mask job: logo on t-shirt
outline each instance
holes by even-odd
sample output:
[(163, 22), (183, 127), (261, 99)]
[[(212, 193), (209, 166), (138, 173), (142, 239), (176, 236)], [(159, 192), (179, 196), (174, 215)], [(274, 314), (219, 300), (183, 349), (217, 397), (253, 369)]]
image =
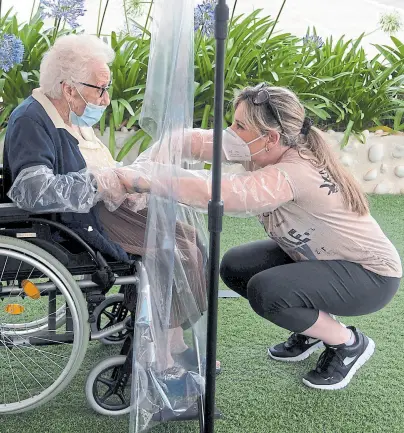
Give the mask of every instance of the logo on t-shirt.
[(273, 232), (269, 232), (272, 239), (285, 249), (292, 259), (297, 260), (301, 260), (301, 256), (308, 260), (318, 260), (308, 244), (309, 244), (311, 240), (311, 236), (310, 232), (314, 232), (314, 229), (309, 230), (302, 233), (297, 232), (295, 229), (291, 229), (287, 232), (287, 236), (277, 237)]
[(323, 180), (323, 182), (320, 187), (321, 188), (327, 188), (329, 189), (328, 194), (329, 195), (339, 192), (339, 188), (337, 184), (333, 181), (330, 175), (327, 170), (324, 169), (319, 172)]

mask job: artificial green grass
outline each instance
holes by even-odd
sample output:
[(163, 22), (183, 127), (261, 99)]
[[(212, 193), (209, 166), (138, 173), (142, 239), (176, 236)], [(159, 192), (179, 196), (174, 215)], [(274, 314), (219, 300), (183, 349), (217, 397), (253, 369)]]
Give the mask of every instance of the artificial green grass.
[[(308, 389), (301, 382), (301, 376), (315, 364), (317, 356), (298, 364), (285, 364), (268, 360), (266, 353), (267, 346), (286, 338), (288, 333), (270, 324), (254, 314), (244, 299), (219, 300), (219, 311), (218, 359), (222, 362), (223, 372), (217, 381), (217, 404), (224, 415), (223, 419), (216, 422), (216, 433), (365, 433), (391, 433), (404, 431), (404, 364), (402, 351), (404, 347), (404, 295), (400, 292), (382, 312), (354, 319), (342, 319), (344, 323), (357, 325), (376, 341), (376, 353), (354, 378), (348, 388), (342, 391), (324, 392)], [(79, 373), (67, 390), (46, 406), (25, 414), (0, 417), (0, 433), (30, 433), (83, 432), (87, 433), (114, 432), (127, 432), (129, 428), (128, 417), (111, 418), (98, 415), (87, 407), (84, 392), (84, 385), (87, 374), (100, 359), (118, 352), (118, 347), (104, 347), (97, 343), (91, 343), (84, 363)], [(404, 258), (404, 231), (402, 213), (404, 206), (404, 197), (377, 196), (371, 199), (373, 214), (401, 254)], [(225, 218), (222, 239), (222, 253), (232, 246), (265, 237), (258, 222), (253, 219), (244, 220)], [(158, 426), (152, 431), (162, 433), (199, 432), (197, 422), (185, 423), (174, 423)]]

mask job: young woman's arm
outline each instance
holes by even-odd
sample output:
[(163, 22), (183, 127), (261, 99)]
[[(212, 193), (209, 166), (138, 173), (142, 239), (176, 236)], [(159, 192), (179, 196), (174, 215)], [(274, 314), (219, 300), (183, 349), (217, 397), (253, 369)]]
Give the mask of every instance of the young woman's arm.
[[(286, 173), (273, 166), (269, 166), (256, 171), (233, 174), (224, 174), (222, 178), (221, 189), (225, 213), (232, 216), (247, 217), (257, 215), (274, 210), (283, 204), (293, 200), (293, 193)], [(118, 175), (126, 189), (139, 192), (152, 191), (163, 196), (173, 195), (178, 202), (206, 211), (211, 195), (211, 172), (206, 170), (186, 170), (176, 167), (148, 162), (143, 164), (137, 164), (117, 170)]]

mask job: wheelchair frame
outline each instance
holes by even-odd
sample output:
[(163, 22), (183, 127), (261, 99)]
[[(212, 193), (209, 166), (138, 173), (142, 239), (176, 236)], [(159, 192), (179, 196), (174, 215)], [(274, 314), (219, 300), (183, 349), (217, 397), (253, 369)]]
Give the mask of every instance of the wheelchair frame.
[[(18, 208), (12, 203), (8, 203), (4, 192), (2, 166), (0, 166), (0, 293), (0, 304), (9, 309), (8, 314), (19, 315), (12, 309), (24, 307), (6, 301), (19, 297), (25, 301), (29, 298), (22, 287), (23, 282), (50, 275), (59, 277), (52, 281), (35, 283), (34, 287), (40, 297), (48, 296), (47, 317), (24, 324), (4, 323), (0, 318), (0, 350), (5, 348), (10, 366), (13, 355), (18, 360), (11, 350), (20, 351), (27, 346), (31, 348), (74, 343), (78, 338), (73, 330), (80, 333), (80, 337), (85, 343), (77, 342), (82, 353), (76, 360), (82, 362), (89, 340), (100, 340), (106, 343), (111, 343), (108, 339), (115, 335), (114, 343), (123, 341), (126, 333), (132, 326), (132, 315), (124, 305), (117, 309), (117, 320), (105, 329), (100, 329), (101, 323), (99, 319), (105, 305), (109, 305), (107, 294), (113, 286), (120, 286), (119, 298), (123, 301), (125, 289), (137, 290), (139, 279), (136, 273), (135, 263), (140, 261), (140, 257), (127, 263), (106, 260), (100, 252), (94, 250), (74, 232), (57, 221), (57, 214), (37, 216)], [(48, 395), (44, 392), (40, 400), (37, 394), (19, 402), (0, 404), (0, 414), (18, 413), (38, 407), (57, 395), (72, 380), (80, 365), (76, 365), (60, 386)], [(71, 295), (78, 306), (77, 311), (72, 311), (68, 303), (57, 309), (56, 297), (61, 294), (60, 288), (55, 282), (65, 279), (66, 294)], [(62, 235), (62, 241), (58, 244), (54, 239), (54, 234)], [(62, 326), (66, 328), (64, 334), (60, 330)], [(78, 329), (77, 319), (82, 329)], [(79, 275), (81, 280), (75, 280)], [(0, 312), (7, 317), (7, 313)]]
[[(86, 388), (86, 394), (91, 407), (100, 413), (120, 415), (129, 413), (129, 408), (115, 413), (104, 411), (92, 403), (94, 399), (94, 388), (91, 384), (101, 367), (113, 364), (114, 370), (113, 374), (120, 386), (130, 379), (133, 366), (133, 333), (135, 321), (135, 307), (133, 300), (129, 311), (125, 290), (138, 292), (140, 280), (139, 273), (146, 272), (141, 262), (141, 258), (137, 257), (129, 263), (107, 262), (100, 252), (94, 250), (75, 233), (57, 221), (57, 215), (34, 215), (18, 208), (13, 203), (4, 203), (4, 196), (0, 197), (0, 304), (5, 299), (22, 296), (22, 279), (30, 276), (27, 271), (21, 275), (16, 287), (14, 269), (8, 272), (1, 272), (2, 263), (1, 255), (4, 250), (2, 243), (6, 240), (17, 239), (20, 244), (39, 253), (39, 248), (50, 262), (54, 260), (72, 277), (85, 275), (83, 279), (75, 281), (81, 293), (75, 293), (85, 307), (81, 321), (82, 329), (78, 329), (75, 316), (67, 304), (62, 312), (57, 309), (56, 297), (60, 290), (54, 282), (36, 283), (36, 287), (42, 296), (48, 296), (48, 320), (39, 321), (41, 326), (39, 335), (36, 329), (22, 331), (17, 335), (15, 330), (6, 330), (0, 320), (0, 353), (3, 346), (48, 346), (64, 344), (74, 344), (76, 336), (74, 330), (80, 333), (79, 339), (83, 339), (81, 351), (74, 368), (61, 384), (38, 401), (33, 400), (21, 405), (0, 405), (0, 414), (18, 413), (39, 407), (57, 395), (70, 383), (82, 362), (87, 348), (88, 341), (95, 340), (105, 341), (118, 334), (117, 343), (123, 342), (118, 363), (114, 364), (117, 357), (108, 358), (100, 362), (90, 373)], [(114, 295), (106, 297), (107, 292), (115, 285), (120, 285), (118, 302), (123, 303), (117, 314), (117, 322), (101, 330), (97, 320), (103, 310), (105, 302)], [(203, 396), (200, 395), (194, 405), (180, 416), (166, 409), (154, 414), (153, 420), (160, 422), (175, 420), (192, 420), (199, 419), (199, 425), (203, 426)], [(53, 239), (55, 233), (62, 233), (65, 242), (56, 244)], [(150, 372), (146, 369), (141, 377), (150, 378), (149, 383), (153, 380)], [(65, 325), (66, 332), (62, 334), (56, 331)], [(198, 347), (195, 335), (193, 335), (195, 347)], [(220, 413), (216, 412), (216, 417), (220, 417)], [(3, 285), (3, 280), (9, 282)]]

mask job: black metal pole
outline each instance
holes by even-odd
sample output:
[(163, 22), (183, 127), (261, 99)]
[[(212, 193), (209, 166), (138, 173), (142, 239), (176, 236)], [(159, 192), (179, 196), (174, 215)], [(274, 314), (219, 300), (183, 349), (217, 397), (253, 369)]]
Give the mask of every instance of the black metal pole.
[(220, 234), (222, 230), (223, 204), (221, 200), (221, 169), (224, 99), (225, 41), (227, 37), (227, 28), (229, 17), (229, 9), (225, 0), (219, 0), (215, 10), (216, 65), (215, 70), (214, 136), (214, 142), (212, 172), (212, 195), (208, 209), (209, 221), (208, 226), (210, 234), (209, 261), (209, 275), (208, 279), (209, 285), (208, 308), (207, 353), (206, 387), (205, 398), (203, 433), (214, 433), (215, 407), (216, 356), (217, 332), (217, 319), (220, 251)]

